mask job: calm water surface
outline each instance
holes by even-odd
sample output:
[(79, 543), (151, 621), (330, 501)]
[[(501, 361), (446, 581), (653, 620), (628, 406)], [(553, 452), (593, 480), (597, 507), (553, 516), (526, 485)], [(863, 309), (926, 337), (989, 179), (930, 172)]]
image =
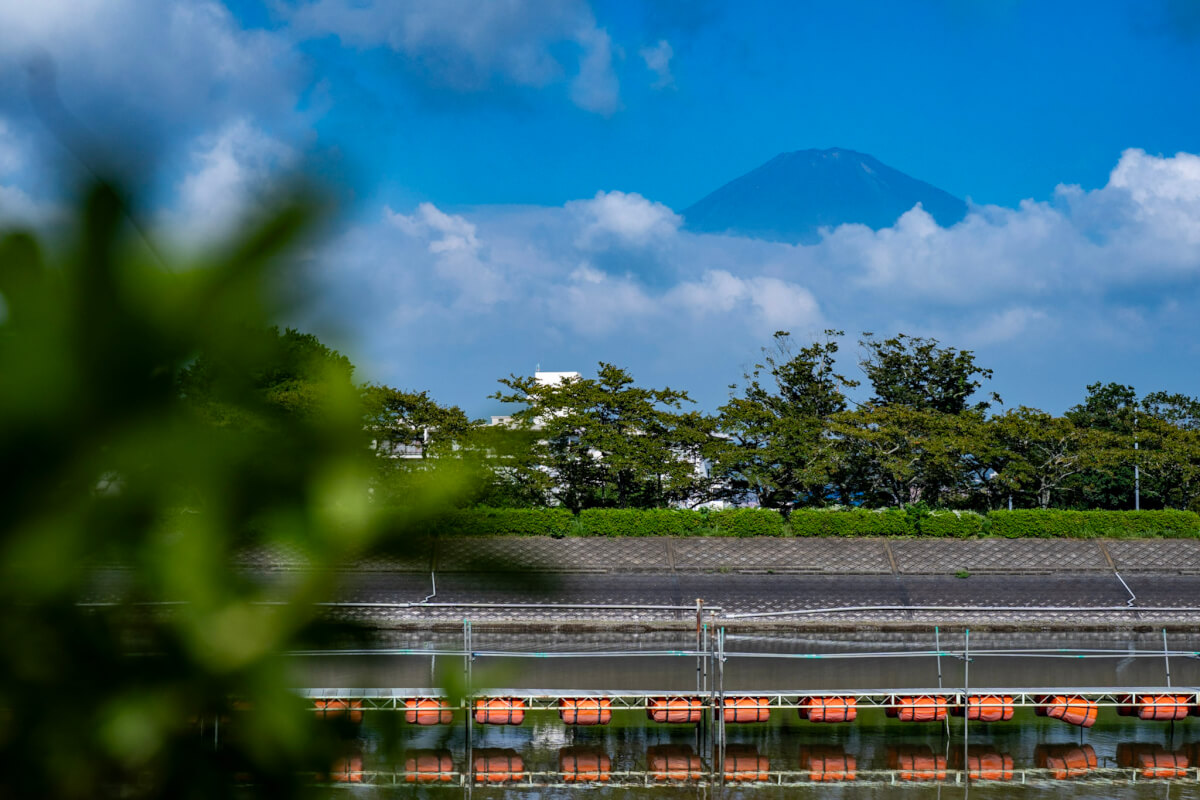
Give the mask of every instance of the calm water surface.
[[(971, 723), (964, 737), (964, 723), (898, 723), (877, 709), (862, 710), (853, 724), (819, 725), (800, 720), (793, 709), (775, 709), (768, 723), (729, 726), (724, 750), (713, 745), (711, 733), (695, 726), (651, 724), (640, 711), (617, 711), (607, 727), (565, 727), (553, 711), (530, 711), (521, 727), (467, 726), (461, 713), (448, 725), (424, 728), (405, 724), (401, 713), (368, 710), (345, 741), (345, 757), (323, 784), (329, 797), (411, 794), (433, 797), (697, 797), (806, 796), (869, 797), (1091, 797), (1200, 798), (1200, 717), (1172, 723), (1146, 723), (1103, 710), (1094, 729), (1083, 730), (1020, 708), (1011, 723)], [(929, 634), (731, 635), (726, 640), (726, 691), (870, 690), (938, 687), (940, 666), (935, 655), (906, 656), (941, 647), (941, 686), (996, 688), (1163, 686), (1169, 666), (1172, 685), (1193, 693), (1200, 684), (1200, 636), (1171, 635), (1167, 647), (1178, 654), (1164, 659), (1162, 634), (972, 634), (969, 674), (962, 633)], [(698, 680), (710, 681), (691, 656), (628, 657), (617, 652), (684, 651), (697, 647), (693, 634), (473, 634), (471, 676), (475, 689), (694, 692)], [(442, 685), (448, 675), (464, 676), (462, 656), (396, 655), (397, 650), (463, 650), (461, 635), (393, 635), (356, 651), (289, 658), (298, 687), (416, 688)], [(1054, 650), (1120, 651), (1061, 659)], [(525, 659), (484, 654), (514, 651), (537, 656)]]

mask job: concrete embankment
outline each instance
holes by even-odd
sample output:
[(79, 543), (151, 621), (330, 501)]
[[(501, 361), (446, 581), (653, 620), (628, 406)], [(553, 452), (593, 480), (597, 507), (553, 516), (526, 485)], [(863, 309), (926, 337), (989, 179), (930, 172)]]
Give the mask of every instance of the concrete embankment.
[[(650, 630), (696, 626), (696, 599), (703, 600), (703, 619), (739, 629), (853, 630), (926, 629), (934, 625), (999, 630), (1200, 630), (1200, 540), (1108, 540), (734, 539), (698, 538), (562, 539), (513, 537), (489, 539), (446, 539), (425, 543), (404, 556), (378, 557), (339, 567), (340, 587), (328, 613), (382, 628), (441, 629), (460, 627), (464, 619), (497, 629), (601, 629), (616, 624)], [(269, 580), (282, 579), (288, 570), (312, 568), (299, 559), (278, 552), (247, 555), (242, 565)]]

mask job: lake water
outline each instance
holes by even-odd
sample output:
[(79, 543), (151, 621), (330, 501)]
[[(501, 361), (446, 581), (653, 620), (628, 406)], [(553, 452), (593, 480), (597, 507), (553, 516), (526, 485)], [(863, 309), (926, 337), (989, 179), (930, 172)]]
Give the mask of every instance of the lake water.
[[(733, 797), (831, 794), (842, 797), (1200, 797), (1200, 717), (1172, 723), (1144, 722), (1103, 709), (1094, 728), (1084, 730), (1019, 708), (1011, 722), (970, 723), (965, 737), (963, 722), (903, 723), (886, 717), (882, 709), (869, 708), (852, 723), (822, 725), (801, 720), (794, 709), (774, 709), (769, 722), (727, 726), (724, 746), (704, 727), (652, 723), (642, 711), (616, 711), (607, 726), (569, 727), (552, 711), (530, 711), (521, 726), (467, 726), (460, 712), (449, 725), (423, 727), (406, 724), (396, 711), (367, 711), (346, 740), (345, 757), (322, 782), (330, 797), (390, 795), (415, 792), (428, 796), (533, 797), (596, 796)], [(963, 658), (943, 654), (940, 683), (950, 692), (963, 686), (996, 688), (1164, 686), (1169, 665), (1172, 687), (1193, 694), (1200, 683), (1199, 636), (1169, 636), (1170, 660), (1162, 658), (1162, 634), (974, 634), (968, 677)], [(615, 651), (658, 652), (695, 648), (693, 634), (475, 634), (470, 648), (477, 653), (507, 651), (539, 655), (535, 659), (478, 655), (470, 667), (473, 686), (523, 690), (695, 692), (697, 658), (687, 656), (620, 657)], [(933, 632), (926, 634), (758, 635), (726, 637), (725, 691), (791, 691), (937, 688), (937, 657), (900, 655), (935, 649)], [(463, 676), (463, 657), (383, 654), (403, 650), (461, 650), (461, 635), (394, 635), (373, 644), (374, 653), (292, 657), (298, 687), (433, 687), (449, 673)], [(942, 653), (964, 650), (963, 634), (937, 636)], [(807, 658), (761, 658), (765, 655), (803, 655)], [(566, 659), (544, 654), (589, 653)], [(1071, 659), (1049, 651), (1074, 650)]]

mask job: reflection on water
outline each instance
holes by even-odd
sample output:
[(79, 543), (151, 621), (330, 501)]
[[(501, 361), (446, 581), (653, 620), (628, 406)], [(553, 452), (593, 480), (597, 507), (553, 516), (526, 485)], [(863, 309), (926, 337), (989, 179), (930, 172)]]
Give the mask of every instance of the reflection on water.
[(749, 788), (770, 793), (807, 792), (831, 785), (847, 796), (904, 791), (906, 797), (956, 797), (959, 791), (1000, 798), (1016, 791), (1047, 797), (1064, 795), (1200, 798), (1200, 719), (1163, 724), (1132, 719), (1106, 709), (1093, 729), (1081, 730), (1020, 709), (1010, 722), (972, 723), (965, 742), (961, 722), (903, 723), (886, 717), (881, 709), (864, 709), (855, 723), (817, 725), (790, 714), (787, 719), (729, 727), (727, 745), (715, 748), (699, 725), (654, 724), (637, 711), (615, 711), (609, 726), (565, 727), (553, 712), (531, 713), (521, 726), (468, 726), (461, 711), (450, 725), (420, 726), (404, 724), (402, 712), (367, 711), (349, 743), (352, 748), (318, 783), (372, 785), (380, 793), (401, 786), (437, 792), (439, 797), (477, 794), (504, 788), (506, 796), (565, 797), (582, 788), (607, 794), (690, 792), (689, 797), (734, 796)]
[[(1089, 797), (1200, 798), (1200, 717), (1169, 722), (1141, 720), (1127, 708), (1101, 707), (1094, 728), (1080, 729), (1027, 707), (1012, 709), (1004, 692), (981, 702), (970, 721), (951, 715), (907, 715), (925, 722), (888, 718), (882, 708), (859, 705), (854, 722), (814, 723), (827, 714), (780, 709), (767, 720), (728, 726), (725, 746), (717, 747), (708, 725), (654, 723), (641, 711), (584, 706), (526, 710), (518, 725), (468, 725), (465, 712), (435, 707), (396, 712), (329, 705), (322, 712), (354, 730), (344, 756), (315, 780), (319, 796), (342, 797), (347, 784), (357, 784), (354, 795), (375, 796), (407, 791), (426, 797), (531, 798), (577, 797), (581, 789), (614, 798), (646, 795), (695, 798), (783, 796), (831, 791), (842, 797), (897, 795), (916, 798)], [(734, 654), (725, 665), (726, 691), (737, 691), (936, 688), (939, 678), (947, 691), (960, 690), (968, 677), (961, 658), (921, 656), (880, 659), (866, 655), (934, 649), (934, 634), (730, 636), (726, 648)], [(640, 651), (690, 650), (696, 642), (687, 633), (536, 635), (475, 633), (473, 651), (595, 652), (591, 657), (519, 659), (478, 656), (473, 665), (474, 686), (570, 690), (694, 692), (699, 678), (695, 657), (665, 656), (623, 658), (608, 654), (621, 649)], [(1161, 634), (1097, 634), (971, 634), (970, 686), (979, 688), (1116, 687), (1163, 686), (1167, 664), (1163, 658), (1134, 657), (1162, 644)], [(464, 669), (462, 656), (343, 655), (293, 658), (297, 687), (411, 687), (436, 686), (445, 669)], [(1173, 686), (1193, 700), (1200, 681), (1199, 636), (1171, 636)], [(396, 634), (383, 647), (461, 650), (458, 637)], [(1013, 658), (989, 651), (1018, 649), (1110, 651), (1102, 657), (1059, 659), (1033, 653)], [(751, 654), (848, 654), (853, 658), (773, 659)], [(732, 711), (733, 719), (762, 719), (754, 701)], [(942, 652), (963, 647), (950, 636), (939, 637)], [(565, 719), (590, 720), (594, 716), (608, 724), (564, 725)], [(495, 708), (491, 712), (515, 723), (513, 708)]]

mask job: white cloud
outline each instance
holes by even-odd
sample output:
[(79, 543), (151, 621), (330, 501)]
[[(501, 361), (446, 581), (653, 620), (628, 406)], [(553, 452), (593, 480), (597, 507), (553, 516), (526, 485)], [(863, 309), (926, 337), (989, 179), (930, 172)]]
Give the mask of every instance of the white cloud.
[[(619, 107), (619, 88), (613, 68), (613, 47), (608, 33), (598, 27), (589, 6), (582, 0), (508, 0), (481, 3), (470, 0), (312, 0), (285, 8), (293, 28), (301, 36), (335, 35), (348, 46), (360, 48), (387, 47), (399, 54), (427, 81), (456, 91), (475, 92), (506, 84), (522, 87), (543, 88), (568, 78), (571, 100), (586, 110), (609, 115)], [(563, 43), (569, 44), (577, 61), (573, 70), (571, 60), (561, 51)]]
[(1008, 342), (1019, 338), (1028, 333), (1030, 329), (1048, 320), (1048, 315), (1042, 310), (1023, 306), (1010, 308), (986, 316), (971, 330), (967, 332), (965, 338), (969, 339), (975, 346)]
[[(490, 207), (453, 215), (426, 203), (409, 214), (387, 213), (388, 224), (331, 245), (329, 290), (373, 345), (371, 361), (428, 374), (430, 388), (464, 385), (463, 369), (496, 374), (540, 359), (584, 369), (598, 359), (615, 360), (658, 384), (667, 378), (702, 394), (733, 381), (774, 330), (787, 329), (804, 338), (826, 328), (935, 336), (952, 346), (980, 350), (981, 364), (1009, 370), (1008, 380), (1037, 382), (1025, 395), (998, 384), (1003, 396), (1043, 405), (1046, 386), (1072, 392), (1123, 364), (1131, 371), (1170, 352), (1173, 364), (1193, 362), (1200, 337), (1200, 291), (1200, 248), (1192, 245), (1200, 215), (1194, 156), (1162, 158), (1131, 150), (1122, 156), (1107, 185), (1093, 191), (1060, 186), (1050, 202), (1026, 201), (1016, 208), (973, 206), (965, 221), (942, 229), (919, 207), (880, 232), (852, 224), (828, 231), (817, 245), (796, 246), (746, 238), (689, 233), (671, 208), (635, 193), (610, 191), (556, 208)], [(482, 377), (478, 397), (488, 393)]]
[(252, 112), (258, 118), (285, 118), (293, 113), (299, 90), (299, 57), (282, 34), (243, 29), (227, 7), (214, 0), (0, 0), (0, 110), (7, 105), (10, 113), (25, 113), (24, 66), (32, 59), (51, 64), (57, 90), (67, 110), (104, 141), (130, 140), (138, 147), (157, 146), (164, 137), (191, 136)]
[(821, 319), (818, 303), (812, 293), (802, 286), (771, 277), (739, 278), (723, 270), (709, 270), (700, 281), (682, 282), (667, 294), (667, 302), (682, 311), (704, 316), (717, 316), (736, 312), (745, 319), (756, 333), (766, 336), (779, 329), (818, 327)]
[(458, 293), (450, 301), (454, 309), (489, 307), (507, 298), (509, 294), (502, 272), (493, 262), (477, 236), (477, 227), (462, 216), (447, 214), (430, 203), (421, 203), (413, 214), (407, 216), (385, 207), (384, 217), (388, 224), (401, 231), (411, 240), (425, 245), (426, 251), (434, 257), (433, 275), (450, 283)]
[(614, 243), (641, 246), (673, 236), (683, 222), (682, 217), (663, 204), (651, 201), (639, 194), (616, 191), (599, 191), (591, 200), (571, 201), (565, 207), (583, 222), (583, 227), (577, 242), (582, 247), (604, 247)]
[(559, 285), (549, 285), (541, 303), (548, 318), (577, 335), (592, 337), (608, 336), (632, 324), (641, 322), (656, 311), (656, 301), (644, 286), (629, 277), (612, 277), (582, 266), (571, 274), (572, 279)]
[(652, 85), (657, 89), (667, 88), (674, 85), (674, 78), (671, 70), (670, 63), (674, 54), (671, 46), (665, 38), (654, 45), (641, 48), (639, 52), (646, 66), (657, 77)]
[(859, 225), (845, 225), (827, 233), (821, 242), (806, 249), (810, 260), (839, 268), (863, 289), (893, 292), (961, 305), (996, 296), (1044, 297), (1067, 291), (1095, 293), (1141, 281), (1200, 276), (1200, 158), (1184, 153), (1171, 158), (1152, 157), (1137, 149), (1124, 152), (1105, 186), (1089, 192), (1074, 186), (1057, 186), (1052, 202), (1023, 201), (1017, 209), (973, 206), (962, 223), (942, 229), (919, 206), (903, 215), (893, 227), (875, 231)]
[(189, 170), (178, 186), (177, 205), (163, 219), (187, 240), (196, 242), (217, 239), (263, 208), (274, 179), (295, 166), (297, 155), (292, 148), (251, 125), (247, 120), (241, 119), (227, 124), (215, 133), (198, 137), (193, 141), (188, 161)]
[(407, 216), (385, 208), (385, 216), (391, 223), (411, 236), (430, 236), (429, 249), (430, 253), (442, 253), (458, 251), (476, 252), (480, 247), (476, 234), (476, 226), (460, 216), (446, 214), (430, 203), (424, 202), (419, 205), (416, 213)]
[(582, 109), (607, 116), (617, 111), (620, 105), (618, 80), (613, 69), (613, 47), (610, 36), (604, 30), (593, 28), (581, 33), (578, 40), (583, 50), (579, 63), (578, 73), (571, 83), (570, 96), (573, 102)]

